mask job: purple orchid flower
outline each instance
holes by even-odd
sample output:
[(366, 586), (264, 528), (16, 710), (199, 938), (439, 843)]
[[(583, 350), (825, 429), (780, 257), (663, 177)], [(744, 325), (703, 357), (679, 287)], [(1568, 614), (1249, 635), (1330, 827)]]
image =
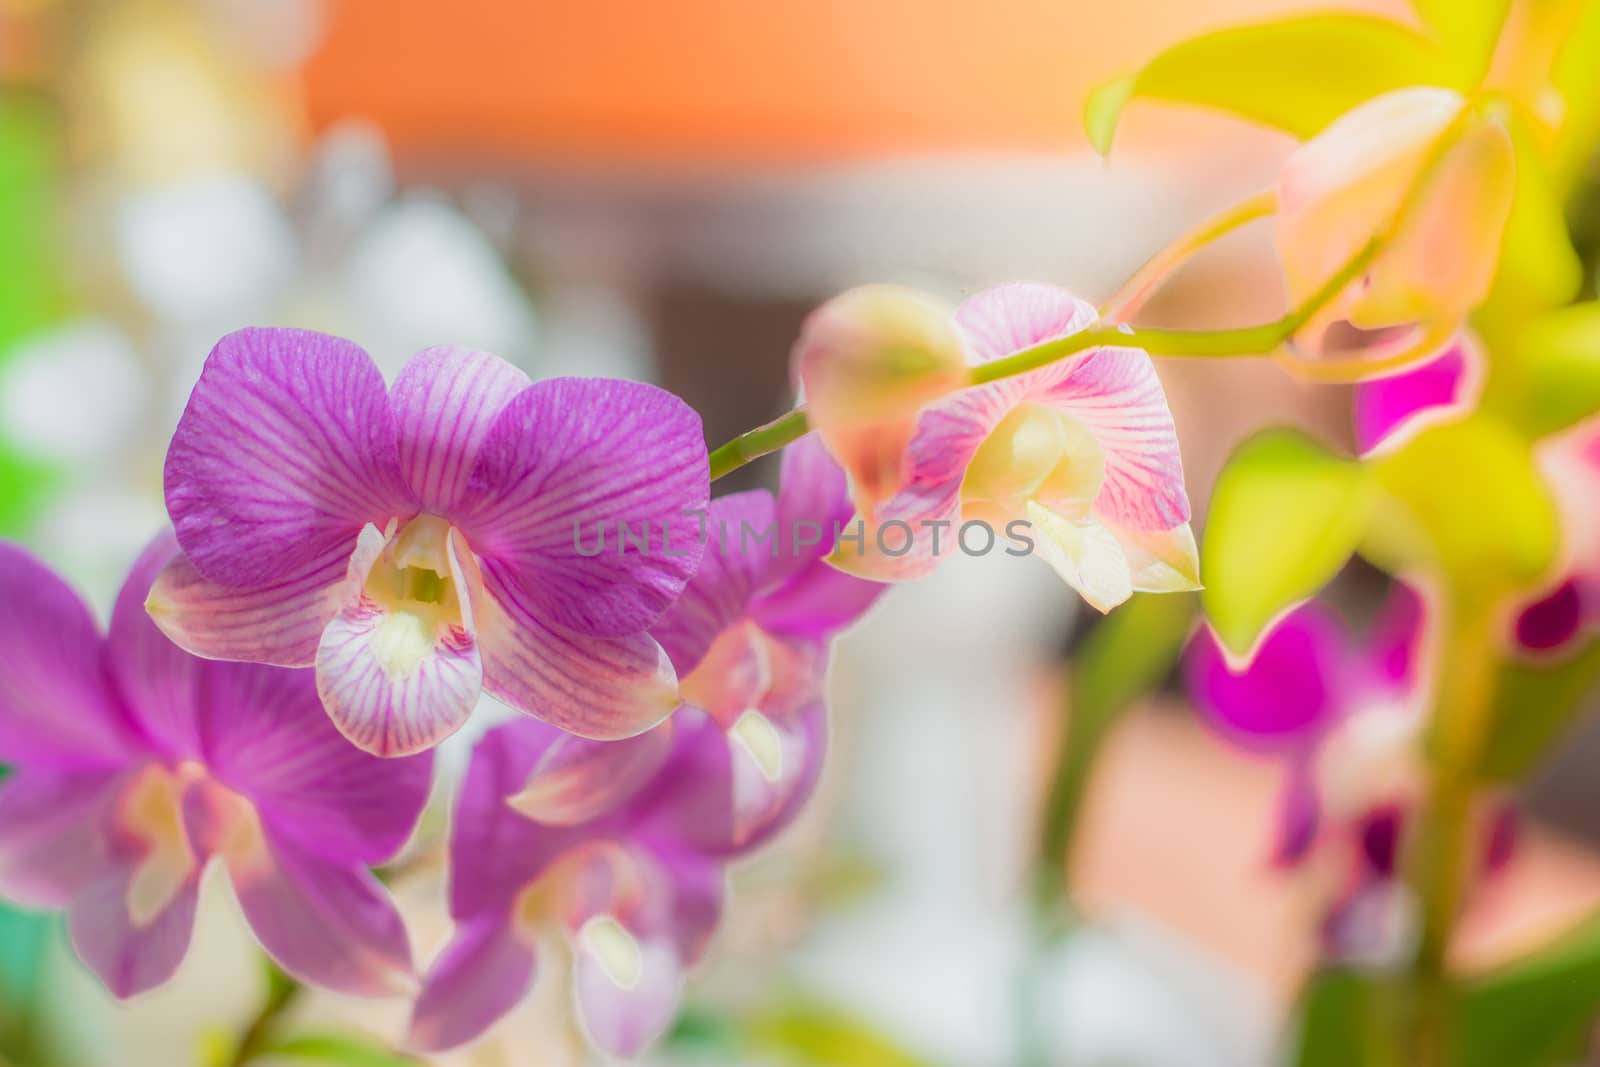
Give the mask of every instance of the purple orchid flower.
[[(638, 734), (664, 719), (677, 704), (676, 679), (667, 656), (648, 632), (699, 565), (696, 515), (708, 500), (708, 469), (700, 419), (683, 401), (649, 385), (592, 378), (536, 382), (495, 356), (456, 348), (425, 349), (408, 363), (389, 390), (368, 354), (344, 339), (298, 330), (250, 329), (227, 336), (213, 350), (174, 435), (165, 468), (166, 501), (185, 555), (162, 575), (150, 597), (150, 611), (173, 640), (200, 656), (316, 668), (318, 690), (333, 721), (359, 747), (385, 756), (423, 751), (461, 726), (482, 691), (584, 737), (613, 739)], [(603, 547), (607, 529), (617, 534), (615, 550)], [(584, 541), (599, 530), (600, 549)]]
[[(836, 529), (844, 527), (852, 513), (844, 472), (816, 438), (805, 438), (784, 451), (779, 495), (759, 490), (719, 497), (708, 507), (707, 552), (680, 599), (652, 630), (677, 667), (684, 704), (706, 714), (726, 735), (733, 770), (727, 820), (706, 820), (687, 831), (704, 848), (745, 848), (765, 839), (809, 793), (820, 768), (826, 727), (823, 693), (829, 639), (857, 619), (888, 586), (845, 575), (825, 562)], [(628, 742), (601, 747), (557, 742), (514, 802), (530, 817), (556, 825), (587, 818), (594, 807), (610, 806), (655, 771), (671, 746), (671, 721)]]
[(1476, 343), (1463, 334), (1434, 356), (1397, 374), (1361, 382), (1354, 389), (1353, 419), (1357, 448), (1364, 455), (1401, 439), (1430, 420), (1442, 419), (1466, 408), (1480, 391), (1485, 361)]
[(413, 1012), (409, 1043), (423, 1051), (438, 1051), (471, 1041), (516, 1006), (532, 986), (547, 933), (565, 931), (573, 954), (573, 980), (578, 1013), (593, 1043), (613, 1055), (632, 1056), (662, 1034), (675, 1016), (685, 970), (701, 958), (721, 914), (725, 861), (684, 841), (682, 827), (724, 806), (729, 784), (728, 749), (716, 725), (688, 708), (674, 717), (670, 749), (657, 771), (620, 803), (569, 825), (555, 826), (532, 820), (510, 804), (556, 745), (598, 749), (635, 743), (578, 740), (542, 723), (526, 719), (495, 728), (476, 747), (454, 814), (451, 844), (450, 908), (456, 933), (429, 970)]
[[(1136, 592), (1198, 589), (1198, 563), (1175, 426), (1150, 356), (1134, 348), (1102, 347), (1024, 374), (960, 390), (923, 408), (906, 452), (902, 485), (873, 510), (862, 544), (833, 554), (834, 566), (874, 580), (909, 580), (932, 572), (973, 523), (994, 531), (1028, 544), (1095, 608), (1106, 612)], [(1014, 283), (980, 293), (960, 305), (954, 316), (974, 365), (992, 362), (1041, 343), (1085, 330), (1096, 321), (1095, 309), (1064, 290), (1044, 284)]]
[(1414, 780), (1414, 743), (1420, 724), (1419, 669), (1422, 605), (1417, 593), (1398, 583), (1364, 643), (1353, 641), (1338, 618), (1316, 601), (1291, 611), (1265, 634), (1251, 660), (1241, 667), (1233, 663), (1211, 630), (1203, 629), (1191, 643), (1185, 666), (1189, 690), (1207, 722), (1234, 744), (1284, 761), (1286, 775), (1276, 852), (1278, 861), (1290, 865), (1306, 857), (1327, 821), (1342, 829), (1354, 826), (1380, 808), (1409, 801)]
[(267, 952), (292, 975), (331, 989), (368, 996), (402, 992), (415, 985), (408, 935), (388, 895), (369, 868), (390, 858), (407, 840), (427, 798), (431, 758), (381, 760), (355, 749), (327, 722), (310, 673), (252, 664), (210, 662), (185, 654), (151, 623), (142, 605), (153, 579), (179, 550), (168, 534), (157, 540), (136, 563), (116, 603), (108, 636), (102, 638), (88, 609), (56, 575), (14, 546), (0, 544), (0, 644), (12, 652), (0, 681), (0, 760), (13, 768), (0, 787), (0, 893), (30, 906), (67, 907), (75, 950), (117, 997), (129, 997), (167, 981), (187, 954), (203, 869), (214, 859), (225, 865), (247, 919)]

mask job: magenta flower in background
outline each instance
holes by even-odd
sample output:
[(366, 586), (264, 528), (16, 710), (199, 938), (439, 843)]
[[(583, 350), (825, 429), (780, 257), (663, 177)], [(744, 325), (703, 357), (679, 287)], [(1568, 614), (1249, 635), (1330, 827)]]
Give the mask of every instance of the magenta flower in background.
[(1364, 455), (1410, 431), (1428, 420), (1446, 418), (1470, 404), (1480, 389), (1483, 372), (1483, 356), (1477, 345), (1462, 334), (1454, 342), (1426, 361), (1393, 375), (1361, 382), (1354, 388), (1353, 421), (1358, 452)]
[(74, 948), (114, 994), (127, 998), (168, 980), (183, 959), (190, 941), (202, 872), (214, 858), (225, 866), (248, 921), (267, 952), (294, 976), (340, 992), (374, 995), (406, 991), (415, 983), (407, 934), (389, 896), (368, 867), (389, 860), (409, 836), (427, 797), (431, 764), (427, 756), (385, 761), (356, 750), (327, 721), (310, 674), (268, 666), (204, 661), (181, 651), (151, 623), (142, 605), (153, 578), (178, 552), (169, 534), (142, 555), (121, 591), (105, 638), (84, 605), (58, 577), (18, 548), (0, 543), (0, 644), (12, 651), (0, 680), (0, 760), (13, 768), (0, 787), (0, 893), (30, 906), (68, 908)]
[(593, 749), (638, 743), (581, 741), (537, 721), (522, 720), (495, 728), (476, 747), (454, 814), (451, 842), (450, 912), (456, 924), (454, 937), (432, 964), (414, 1009), (409, 1042), (420, 1051), (438, 1051), (470, 1041), (515, 1007), (532, 986), (541, 956), (560, 947), (546, 935), (565, 933), (573, 958), (572, 978), (579, 1017), (594, 1044), (612, 1055), (632, 1056), (662, 1034), (675, 1018), (685, 970), (701, 958), (721, 914), (725, 861), (684, 841), (681, 829), (725, 807), (729, 786), (728, 747), (714, 722), (688, 708), (674, 717), (670, 747), (655, 772), (638, 781), (630, 794), (611, 794), (614, 805), (568, 825), (554, 826), (532, 820), (509, 804), (556, 745)]
[[(439, 347), (416, 354), (389, 390), (367, 353), (345, 340), (306, 331), (252, 328), (227, 336), (213, 350), (173, 438), (166, 465), (166, 500), (186, 557), (160, 576), (149, 610), (172, 639), (200, 656), (316, 668), (318, 690), (333, 721), (358, 747), (386, 756), (427, 749), (462, 725), (482, 691), (572, 732), (599, 738), (629, 737), (659, 723), (676, 705), (676, 679), (666, 655), (646, 631), (672, 603), (699, 562), (696, 512), (709, 497), (707, 461), (699, 416), (674, 396), (649, 385), (595, 378), (535, 382), (494, 355)], [(649, 550), (615, 543), (594, 553), (578, 532), (620, 528), (648, 532)]]
[[(725, 806), (684, 831), (707, 850), (750, 847), (784, 822), (810, 792), (821, 765), (827, 724), (823, 698), (829, 640), (863, 613), (888, 586), (845, 575), (824, 562), (836, 529), (853, 514), (843, 471), (814, 436), (789, 446), (784, 452), (779, 494), (759, 490), (723, 496), (711, 502), (707, 524), (708, 546), (698, 572), (652, 633), (669, 653), (680, 677), (684, 704), (708, 715), (728, 740), (732, 794)], [(613, 803), (615, 794), (633, 789), (658, 766), (671, 745), (671, 721), (627, 743), (599, 746), (556, 741), (513, 803), (531, 817), (556, 825), (587, 818), (595, 806)]]
[[(837, 567), (866, 578), (901, 581), (931, 573), (942, 556), (955, 553), (963, 523), (981, 523), (1016, 540), (1031, 539), (1037, 552), (1092, 605), (1105, 612), (1138, 590), (1171, 591), (1198, 588), (1198, 564), (1175, 427), (1150, 357), (1137, 349), (1105, 347), (1018, 376), (966, 389), (924, 407), (908, 449), (905, 485), (877, 508), (863, 546), (841, 544), (831, 559)], [(964, 302), (955, 313), (973, 363), (983, 364), (1086, 328), (1096, 320), (1093, 308), (1064, 290), (1041, 284), (1015, 283), (984, 292)]]
[(1200, 631), (1191, 643), (1185, 666), (1189, 690), (1205, 720), (1234, 745), (1282, 760), (1286, 775), (1276, 856), (1288, 864), (1304, 858), (1325, 822), (1343, 827), (1382, 807), (1407, 801), (1412, 782), (1413, 743), (1421, 723), (1420, 654), (1422, 603), (1416, 592), (1398, 583), (1364, 642), (1355, 640), (1336, 616), (1316, 601), (1300, 606), (1268, 630), (1248, 664), (1233, 664), (1209, 627)]

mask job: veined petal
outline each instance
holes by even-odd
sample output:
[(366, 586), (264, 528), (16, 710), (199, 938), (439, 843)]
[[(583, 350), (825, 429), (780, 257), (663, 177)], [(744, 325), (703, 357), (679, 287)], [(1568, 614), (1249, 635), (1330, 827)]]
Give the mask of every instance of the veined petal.
[(468, 349), (444, 346), (425, 349), (411, 358), (395, 381), (389, 396), (399, 434), (399, 459), (402, 472), (424, 511), (448, 515), (465, 504), (468, 483), (489, 430), (509, 402), (532, 381), (524, 372), (496, 356)]
[(29, 907), (65, 908), (79, 891), (103, 873), (108, 860), (103, 823), (122, 777), (120, 772), (103, 770), (66, 773), (21, 768), (12, 771), (0, 785), (0, 895)]
[(1106, 526), (1093, 520), (1075, 521), (1055, 513), (1034, 502), (1028, 502), (1025, 515), (1036, 535), (1036, 551), (1070, 586), (1079, 592), (1090, 605), (1105, 613), (1127, 599), (1133, 592), (1132, 575), (1129, 560), (1115, 534)]
[(281, 329), (246, 329), (224, 337), (212, 351), (175, 432), (165, 465), (166, 501), (184, 551), (201, 575), (221, 584), (246, 587), (300, 579), (341, 545), (353, 545), (362, 526), (409, 514), (415, 507), (399, 473), (396, 430), (382, 376), (367, 354), (349, 341), (308, 331)]
[(1212, 724), (1244, 747), (1279, 752), (1302, 751), (1339, 720), (1345, 709), (1341, 680), (1352, 665), (1347, 641), (1339, 621), (1318, 604), (1309, 603), (1292, 611), (1268, 631), (1250, 662), (1234, 667), (1210, 628), (1203, 628), (1194, 638), (1187, 653), (1185, 669), (1189, 690), (1200, 710)]
[(172, 977), (186, 954), (192, 935), (198, 895), (198, 869), (190, 875), (161, 910), (144, 922), (135, 922), (128, 909), (132, 870), (127, 868), (116, 868), (78, 893), (69, 911), (69, 932), (76, 953), (99, 977), (113, 995), (124, 1000), (162, 984)]
[(167, 530), (153, 540), (133, 566), (120, 591), (112, 613), (107, 649), (110, 671), (130, 713), (144, 731), (170, 758), (189, 759), (199, 757), (202, 743), (198, 715), (199, 679), (206, 663), (184, 651), (156, 626), (144, 606), (156, 577), (176, 558), (180, 558), (176, 538)]
[(205, 578), (184, 555), (176, 556), (154, 581), (145, 608), (168, 638), (195, 655), (211, 659), (259, 662), (288, 667), (312, 666), (321, 635), (347, 597), (345, 589), (351, 545), (334, 547), (291, 580), (250, 587), (222, 586)]
[(965, 300), (955, 312), (956, 321), (967, 337), (969, 351), (977, 363), (988, 363), (1042, 343), (1076, 333), (1092, 324), (1097, 317), (1093, 306), (1058, 287), (1041, 283), (1015, 282), (988, 289)]
[(410, 835), (428, 797), (431, 774), (431, 755), (384, 759), (359, 750), (343, 737), (322, 707), (313, 673), (251, 664), (209, 663), (204, 692), (208, 768), (218, 780), (249, 800), (276, 833), (324, 859), (373, 865), (391, 859)]
[(536, 968), (536, 951), (518, 935), (504, 914), (491, 913), (458, 922), (455, 936), (430, 968), (414, 1007), (407, 1044), (422, 1052), (438, 1052), (461, 1045), (478, 1037), (503, 1016), (510, 1012), (531, 988)]
[(253, 855), (229, 857), (229, 873), (246, 918), (267, 952), (287, 971), (301, 979), (338, 992), (375, 996), (410, 992), (416, 988), (407, 931), (386, 889), (367, 868), (347, 862), (343, 864), (323, 860), (267, 829), (264, 849)]
[(708, 507), (706, 547), (699, 567), (674, 604), (649, 631), (669, 654), (677, 671), (683, 676), (692, 672), (720, 633), (742, 619), (781, 549), (773, 497), (763, 489), (718, 497)]
[(508, 805), (532, 820), (550, 826), (570, 826), (593, 820), (616, 809), (638, 791), (665, 763), (672, 750), (672, 723), (670, 719), (643, 733), (620, 741), (593, 741), (565, 733), (544, 750), (520, 791), (506, 800)]
[(90, 611), (70, 588), (40, 562), (13, 545), (0, 542), (0, 646), (8, 653), (5, 669), (0, 671), (0, 763), (18, 763), (39, 768), (121, 767), (143, 745), (126, 718), (103, 661), (103, 642)]
[(579, 1016), (588, 1035), (596, 1046), (613, 1056), (633, 1057), (663, 1034), (677, 1015), (683, 981), (682, 967), (675, 947), (664, 937), (639, 937), (614, 919), (600, 917), (590, 920), (575, 938), (574, 984)]
[[(708, 465), (700, 417), (677, 397), (654, 387), (631, 382), (556, 378), (534, 384), (506, 405), (484, 442), (470, 484), (477, 504), (450, 519), (463, 530), (486, 567), (519, 588), (518, 600), (530, 604), (540, 618), (571, 632), (613, 637), (641, 632), (664, 613), (696, 570), (701, 557), (698, 512), (706, 507), (709, 494)], [(597, 527), (610, 537), (610, 546), (593, 555), (579, 549)], [(622, 534), (624, 526), (634, 539), (644, 534), (650, 546), (644, 551)]]
[(678, 705), (677, 677), (666, 651), (646, 633), (611, 638), (578, 636), (545, 624), (536, 604), (523, 600), (523, 588), (501, 578), (492, 564), (484, 571), (488, 596), (480, 619), (479, 639), (484, 663), (484, 688), (498, 699), (564, 730), (595, 740), (615, 740), (635, 736), (663, 721)]
[[(361, 546), (350, 563), (348, 588), (359, 589), (324, 631), (316, 661), (317, 687), (325, 708), (339, 730), (360, 749), (382, 756), (408, 756), (430, 748), (458, 729), (467, 720), (483, 688), (483, 666), (478, 641), (472, 630), (470, 593), (461, 594), (462, 620), (452, 621), (403, 605), (387, 609), (363, 588), (383, 549), (373, 527), (363, 530)], [(445, 550), (457, 590), (464, 586), (454, 535), (447, 532)]]

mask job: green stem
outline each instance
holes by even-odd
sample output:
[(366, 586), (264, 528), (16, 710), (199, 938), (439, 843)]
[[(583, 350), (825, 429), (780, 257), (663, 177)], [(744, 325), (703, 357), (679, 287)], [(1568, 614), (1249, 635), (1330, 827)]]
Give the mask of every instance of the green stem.
[(1442, 1067), (1455, 1061), (1451, 1038), (1456, 1030), (1447, 956), (1473, 865), (1473, 810), (1475, 778), (1487, 732), (1495, 682), (1496, 618), (1490, 597), (1468, 596), (1447, 606), (1447, 634), (1440, 656), (1436, 703), (1427, 738), (1432, 771), (1427, 799), (1420, 813), (1411, 878), (1421, 907), (1422, 931), (1410, 974), (1415, 1008), (1412, 1062), (1421, 1067)]
[(225, 1061), (224, 1067), (246, 1067), (267, 1051), (283, 1016), (297, 1001), (304, 992), (304, 986), (272, 966), (269, 970), (268, 992), (261, 1008), (243, 1032), (230, 1058)]
[(710, 478), (714, 481), (756, 459), (776, 451), (805, 435), (809, 430), (804, 407), (798, 407), (779, 418), (762, 426), (739, 435), (710, 453)]

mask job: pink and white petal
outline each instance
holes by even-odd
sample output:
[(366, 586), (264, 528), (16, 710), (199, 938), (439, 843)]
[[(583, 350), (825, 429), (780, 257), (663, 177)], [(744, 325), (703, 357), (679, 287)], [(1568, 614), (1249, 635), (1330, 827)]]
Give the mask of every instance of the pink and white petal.
[(407, 930), (385, 887), (367, 868), (346, 861), (341, 865), (312, 854), (266, 828), (264, 849), (229, 860), (229, 873), (244, 914), (267, 953), (291, 975), (330, 990), (364, 996), (379, 996), (412, 992), (416, 985)]
[(1043, 283), (1015, 282), (992, 288), (968, 298), (955, 310), (956, 321), (966, 336), (974, 362), (982, 364), (1006, 357), (1027, 348), (1081, 331), (1096, 321), (1096, 312), (1091, 305), (1061, 288)]
[(748, 850), (757, 839), (765, 840), (778, 830), (798, 808), (815, 783), (820, 764), (819, 738), (812, 730), (823, 714), (821, 705), (811, 705), (808, 712), (775, 720), (752, 708), (728, 729), (732, 795), (732, 847)]
[(812, 560), (782, 585), (761, 596), (751, 607), (751, 618), (768, 631), (785, 636), (823, 640), (848, 627), (865, 614), (890, 587), (886, 583), (854, 577), (820, 560)]
[(668, 611), (649, 631), (667, 652), (680, 676), (692, 673), (720, 633), (743, 618), (751, 602), (777, 560), (781, 545), (775, 530), (781, 530), (771, 494), (761, 489), (719, 497), (709, 504), (707, 519), (707, 540), (699, 568)]
[(574, 985), (579, 1017), (592, 1043), (611, 1056), (634, 1057), (666, 1032), (677, 1015), (683, 984), (682, 967), (675, 947), (666, 938), (634, 937), (637, 961), (630, 960), (623, 974), (615, 964), (608, 964), (581, 933), (575, 940)]
[(144, 746), (129, 722), (105, 667), (103, 641), (92, 616), (82, 600), (52, 571), (16, 546), (0, 542), (0, 647), (6, 652), (6, 665), (0, 672), (0, 763), (64, 769), (120, 766)]
[(1069, 363), (1061, 379), (1039, 393), (1035, 399), (1060, 408), (1087, 426), (1101, 446), (1105, 459), (1105, 479), (1094, 506), (1100, 516), (1134, 530), (1165, 531), (1191, 519), (1176, 429), (1163, 389), (1149, 355), (1132, 348), (1099, 348)]
[(245, 329), (224, 337), (211, 352), (173, 437), (165, 467), (165, 499), (182, 547), (201, 575), (225, 585), (246, 586), (295, 581), (319, 565), (339, 545), (351, 545), (363, 525), (410, 514), (416, 506), (399, 472), (396, 429), (382, 375), (367, 354), (349, 341), (305, 330)]
[(496, 698), (561, 729), (593, 740), (620, 740), (646, 731), (670, 715), (679, 704), (676, 672), (664, 648), (646, 633), (617, 637), (580, 636), (545, 625), (535, 604), (520, 600), (523, 589), (503, 580), (491, 569), (485, 572), (487, 593), (480, 618), (479, 642), (483, 658), (484, 688)]
[(1197, 546), (1190, 524), (1185, 523), (1170, 530), (1155, 532), (1130, 530), (1107, 523), (1121, 543), (1129, 563), (1133, 590), (1144, 592), (1178, 592), (1202, 589)]
[(70, 904), (76, 894), (103, 872), (109, 859), (103, 824), (122, 775), (113, 771), (89, 771), (66, 774), (25, 768), (13, 770), (0, 785), (0, 896), (25, 906), (62, 909)]
[(200, 757), (202, 744), (198, 709), (200, 676), (206, 663), (178, 647), (153, 621), (145, 605), (156, 578), (174, 561), (182, 558), (174, 535), (168, 530), (157, 536), (136, 561), (122, 587), (113, 610), (107, 646), (109, 669), (132, 717), (169, 758), (188, 759)]
[(439, 1052), (471, 1042), (514, 1008), (531, 989), (536, 970), (536, 951), (515, 932), (505, 915), (491, 913), (458, 922), (454, 937), (429, 969), (412, 1013), (407, 1044), (421, 1052)]
[(1102, 612), (1107, 612), (1128, 599), (1133, 593), (1133, 579), (1129, 560), (1115, 533), (1104, 524), (1094, 521), (1078, 522), (1059, 515), (1029, 501), (1026, 515), (1035, 535), (1035, 550), (1055, 571), (1093, 607)]
[(69, 933), (76, 953), (99, 977), (113, 995), (124, 1000), (161, 985), (172, 977), (185, 957), (192, 936), (198, 896), (198, 871), (186, 879), (170, 902), (143, 925), (134, 924), (127, 905), (132, 872), (126, 868), (117, 868), (84, 888), (74, 899), (69, 912)]
[(521, 790), (505, 802), (518, 812), (539, 823), (554, 826), (571, 826), (590, 821), (617, 809), (652, 778), (669, 757), (672, 747), (672, 723), (670, 719), (632, 738), (616, 741), (592, 741), (567, 733), (545, 749)]
[(448, 516), (467, 502), (468, 483), (485, 440), (504, 407), (532, 381), (524, 372), (495, 355), (463, 348), (443, 346), (422, 350), (409, 360), (396, 379), (389, 396), (397, 427), (401, 470), (424, 511)]
[(847, 522), (854, 512), (844, 471), (816, 435), (809, 435), (784, 448), (782, 453), (776, 509), (779, 537), (778, 551), (766, 577), (766, 588), (775, 587), (810, 563), (828, 554), (832, 547), (835, 528)]
[[(700, 563), (699, 518), (709, 498), (708, 465), (700, 417), (680, 399), (658, 388), (632, 382), (564, 378), (535, 383), (507, 405), (484, 442), (471, 482), (474, 504), (452, 518), (489, 569), (520, 588), (520, 595), (549, 623), (574, 632), (609, 637), (638, 633), (656, 621), (677, 597)], [(580, 549), (580, 540), (599, 526), (617, 540), (624, 525), (635, 534), (645, 529), (651, 549), (604, 550), (591, 555)]]
[(406, 756), (428, 750), (459, 729), (467, 721), (483, 688), (484, 667), (478, 640), (463, 628), (452, 626), (437, 634), (428, 633), (423, 623), (405, 612), (387, 612), (365, 597), (338, 614), (324, 632), (316, 660), (316, 686), (330, 718), (347, 739), (364, 751), (386, 757)]
[(431, 778), (431, 754), (385, 759), (359, 750), (341, 735), (323, 708), (312, 672), (248, 664), (210, 663), (205, 686), (207, 764), (214, 777), (251, 802), (279, 833), (311, 852), (329, 859), (374, 865), (390, 859), (408, 839), (427, 800)]
[(305, 667), (313, 664), (323, 630), (339, 610), (350, 554), (348, 545), (332, 549), (293, 580), (242, 588), (219, 585), (203, 577), (187, 558), (179, 555), (161, 572), (150, 592), (147, 604), (149, 613), (167, 637), (193, 654), (210, 659), (260, 662), (287, 667)]

